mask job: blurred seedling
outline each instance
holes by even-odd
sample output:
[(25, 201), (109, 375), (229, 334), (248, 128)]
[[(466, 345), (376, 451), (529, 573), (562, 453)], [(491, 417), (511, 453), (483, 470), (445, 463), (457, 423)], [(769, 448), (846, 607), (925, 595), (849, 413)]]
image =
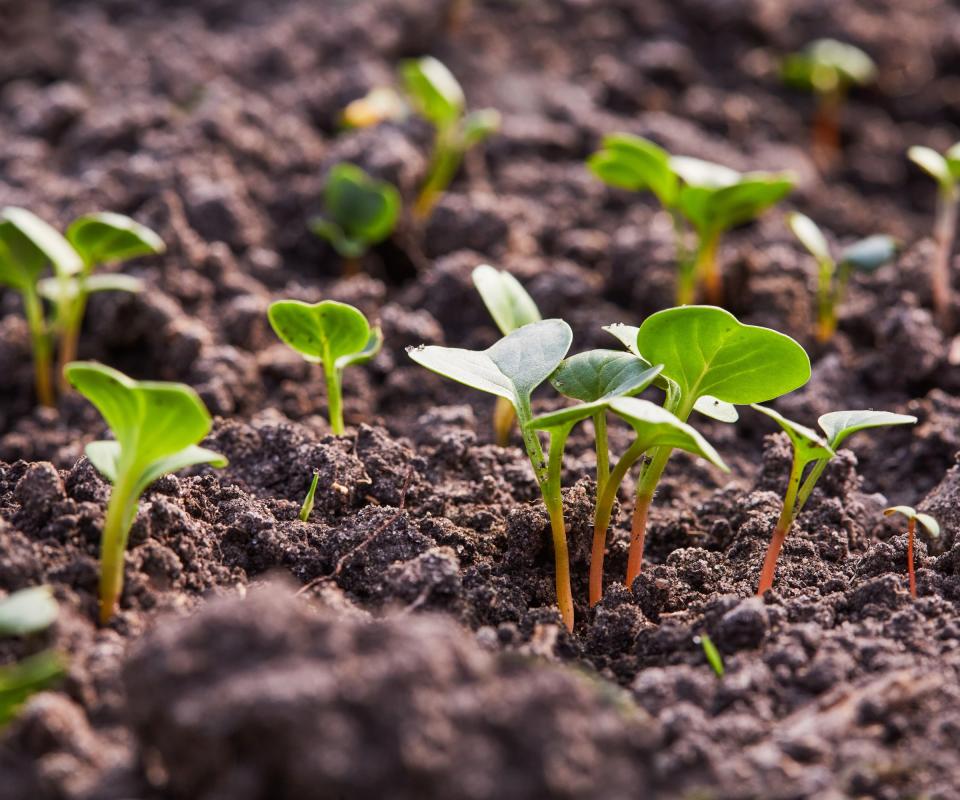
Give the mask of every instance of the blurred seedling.
[(375, 87), (364, 96), (349, 103), (342, 112), (341, 119), (343, 126), (349, 129), (357, 129), (370, 127), (387, 122), (395, 122), (403, 120), (409, 113), (408, 107), (398, 92), (393, 87)]
[(862, 239), (843, 249), (836, 260), (821, 230), (809, 217), (799, 213), (792, 213), (787, 220), (793, 232), (818, 263), (817, 315), (816, 338), (823, 343), (829, 341), (836, 332), (838, 308), (844, 300), (849, 280), (853, 272), (872, 273), (893, 260), (897, 251), (896, 241), (890, 236), (877, 234)]
[(901, 514), (908, 520), (907, 564), (910, 595), (916, 600), (917, 596), (916, 579), (914, 565), (914, 546), (916, 527), (918, 522), (926, 529), (930, 536), (937, 538), (940, 534), (940, 528), (938, 522), (930, 515), (918, 512), (910, 506), (894, 506), (884, 510), (884, 515), (889, 516), (896, 514)]
[(429, 56), (403, 61), (400, 66), (400, 73), (403, 84), (413, 106), (434, 128), (433, 150), (425, 182), (414, 207), (414, 215), (421, 220), (427, 219), (436, 203), (456, 175), (466, 153), (498, 130), (500, 126), (500, 114), (492, 108), (467, 112), (465, 95), (461, 86), (447, 67), (435, 58)]
[(718, 649), (708, 634), (704, 633), (694, 637), (694, 642), (701, 645), (705, 658), (719, 679), (725, 675), (725, 669), (722, 657)]
[(931, 288), (933, 305), (938, 322), (946, 332), (951, 327), (952, 291), (951, 286), (950, 265), (955, 236), (958, 205), (960, 198), (960, 142), (957, 142), (942, 155), (931, 148), (920, 146), (909, 147), (908, 157), (936, 181), (938, 189), (934, 228), (935, 254), (931, 262)]
[(142, 493), (160, 477), (200, 463), (222, 468), (228, 462), (219, 453), (197, 446), (210, 430), (211, 418), (201, 399), (192, 388), (180, 383), (136, 381), (116, 370), (95, 362), (72, 362), (65, 367), (65, 374), (70, 384), (96, 407), (113, 433), (115, 440), (90, 442), (84, 451), (92, 464), (113, 486), (104, 521), (101, 539), (100, 620), (105, 625), (112, 617), (123, 588), (125, 552), (130, 529), (135, 518)]
[[(12, 719), (25, 701), (33, 694), (47, 687), (63, 675), (66, 667), (63, 657), (52, 650), (45, 650), (14, 663), (0, 666), (0, 728)], [(45, 630), (57, 619), (58, 607), (49, 586), (37, 586), (15, 592), (0, 600), (0, 637), (28, 636)]]
[(819, 417), (818, 424), (823, 432), (823, 436), (809, 428), (792, 421), (770, 408), (754, 404), (753, 408), (777, 422), (790, 439), (793, 451), (793, 459), (782, 509), (774, 529), (761, 572), (757, 592), (758, 596), (772, 588), (778, 558), (784, 542), (794, 522), (806, 503), (827, 465), (834, 457), (839, 447), (850, 435), (863, 430), (881, 427), (916, 423), (917, 417), (882, 411), (856, 410), (832, 412)]
[(302, 504), (299, 514), (299, 519), (304, 522), (307, 522), (313, 510), (315, 501), (315, 497), (318, 486), (319, 478), (319, 470), (314, 470), (312, 480), (310, 486)]
[(329, 242), (344, 260), (344, 275), (352, 275), (359, 272), (361, 259), (371, 247), (385, 240), (393, 233), (400, 213), (401, 201), (399, 193), (391, 183), (374, 179), (358, 166), (347, 163), (339, 163), (330, 170), (324, 189), (324, 215), (311, 221), (310, 226), (314, 233)]
[(342, 406), (342, 373), (347, 367), (368, 362), (380, 351), (383, 339), (379, 326), (372, 327), (359, 309), (344, 303), (328, 300), (313, 304), (295, 300), (281, 300), (271, 304), (268, 310), (270, 324), (279, 338), (308, 361), (322, 365), (327, 390), (328, 416), (332, 432), (336, 435), (343, 435), (345, 431)]
[(470, 387), (502, 397), (512, 405), (520, 427), (524, 445), (542, 495), (550, 519), (555, 559), (555, 574), (557, 601), (563, 622), (570, 631), (574, 627), (574, 608), (571, 587), (566, 531), (560, 483), (560, 467), (563, 445), (561, 437), (551, 437), (549, 461), (545, 458), (540, 440), (532, 424), (531, 397), (533, 391), (551, 376), (563, 360), (572, 342), (572, 333), (568, 323), (558, 319), (549, 319), (528, 324), (512, 331), (486, 350), (480, 351), (434, 346), (425, 346), (407, 349), (411, 358), (425, 368)]
[[(633, 191), (650, 190), (671, 217), (674, 225), (678, 271), (676, 303), (682, 305), (693, 303), (700, 288), (710, 303), (719, 304), (723, 296), (723, 284), (718, 252), (723, 234), (734, 227), (752, 221), (787, 195), (793, 187), (792, 177), (788, 173), (754, 172), (741, 173), (721, 165), (699, 159), (671, 155), (650, 141), (630, 134), (616, 134), (605, 137), (601, 149), (588, 159), (588, 166), (595, 175), (609, 185)], [(691, 228), (695, 236), (695, 244), (691, 249), (687, 244)]]
[[(475, 268), (472, 273), (472, 280), (494, 322), (504, 336), (525, 325), (540, 321), (542, 317), (536, 304), (517, 279), (509, 272), (484, 264)], [(501, 446), (507, 446), (515, 418), (513, 406), (509, 400), (503, 397), (497, 397), (493, 420), (496, 443)]]
[(876, 78), (876, 65), (864, 51), (853, 45), (828, 38), (813, 41), (800, 51), (787, 57), (782, 66), (782, 76), (785, 83), (800, 90), (813, 92), (818, 100), (813, 125), (813, 155), (820, 167), (826, 170), (835, 163), (840, 151), (840, 116), (850, 88), (868, 86)]

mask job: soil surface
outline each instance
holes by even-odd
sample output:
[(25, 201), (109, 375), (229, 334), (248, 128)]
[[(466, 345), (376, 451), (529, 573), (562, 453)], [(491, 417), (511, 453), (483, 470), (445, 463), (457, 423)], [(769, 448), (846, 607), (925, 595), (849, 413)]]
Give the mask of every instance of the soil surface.
[[(105, 426), (85, 400), (68, 395), (55, 411), (34, 409), (28, 339), (17, 295), (0, 294), (0, 593), (48, 582), (62, 605), (58, 623), (43, 636), (0, 642), (0, 662), (53, 646), (69, 655), (69, 674), (58, 688), (36, 695), (0, 737), (0, 797), (11, 800), (518, 799), (960, 797), (960, 341), (933, 324), (927, 281), (934, 188), (903, 156), (912, 143), (944, 148), (960, 137), (960, 9), (945, 0), (557, 0), (548, 3), (478, 0), (458, 31), (447, 24), (454, 0), (197, 0), (146, 4), (135, 0), (5, 0), (0, 14), (0, 205), (24, 205), (62, 228), (79, 213), (107, 209), (131, 215), (159, 231), (169, 251), (126, 268), (147, 282), (146, 292), (93, 297), (79, 353), (143, 378), (187, 381), (217, 417), (207, 444), (231, 459), (225, 470), (197, 469), (159, 480), (145, 493), (131, 535), (120, 612), (107, 628), (95, 625), (98, 541), (109, 488), (81, 453)], [(672, 460), (653, 507), (646, 564), (633, 586), (624, 587), (631, 481), (610, 535), (604, 602), (586, 607), (594, 470), (588, 425), (573, 434), (563, 472), (578, 625), (568, 634), (555, 611), (549, 523), (521, 446), (492, 444), (490, 399), (423, 371), (404, 355), (410, 344), (486, 347), (498, 336), (469, 280), (475, 265), (487, 261), (514, 271), (545, 313), (571, 322), (577, 350), (614, 345), (601, 324), (639, 321), (673, 301), (671, 225), (650, 199), (607, 189), (582, 166), (604, 133), (620, 130), (651, 136), (672, 151), (744, 168), (793, 169), (799, 185), (782, 208), (727, 236), (722, 247), (729, 308), (746, 322), (777, 327), (805, 344), (815, 364), (810, 384), (773, 405), (808, 426), (827, 410), (876, 407), (918, 416), (917, 425), (858, 435), (831, 465), (784, 546), (773, 593), (752, 597), (787, 477), (790, 448), (766, 418), (745, 409), (737, 426), (697, 421), (733, 469), (727, 476), (685, 455)], [(344, 104), (392, 80), (397, 59), (432, 52), (462, 80), (471, 105), (501, 109), (503, 130), (471, 158), (422, 231), (406, 220), (399, 234), (367, 255), (362, 275), (342, 279), (340, 259), (308, 231), (329, 166), (347, 159), (396, 184), (410, 201), (425, 172), (430, 132), (415, 120), (344, 134), (337, 119)], [(321, 372), (278, 343), (264, 316), (268, 303), (282, 297), (353, 302), (383, 326), (386, 346), (371, 364), (346, 372), (347, 436), (329, 434)], [(822, 35), (862, 45), (880, 65), (876, 86), (853, 93), (843, 115), (843, 162), (822, 176), (808, 156), (812, 99), (782, 87), (777, 59)], [(791, 208), (809, 213), (838, 245), (881, 230), (904, 242), (896, 263), (853, 281), (835, 340), (824, 346), (811, 339), (813, 266), (783, 222)], [(891, 503), (916, 505), (941, 520), (941, 539), (919, 542), (916, 601), (907, 592), (905, 534), (880, 512)], [(297, 514), (314, 469), (321, 473), (315, 509), (307, 524)], [(716, 677), (697, 638), (707, 633), (721, 650), (726, 674)], [(628, 435), (613, 425), (612, 449), (622, 452)], [(543, 392), (537, 410), (559, 405)]]

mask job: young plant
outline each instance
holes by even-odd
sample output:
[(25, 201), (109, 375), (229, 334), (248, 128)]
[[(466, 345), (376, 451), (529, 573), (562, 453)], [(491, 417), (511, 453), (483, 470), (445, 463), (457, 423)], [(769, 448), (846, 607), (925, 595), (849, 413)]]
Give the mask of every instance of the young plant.
[[(649, 363), (663, 364), (666, 394), (664, 408), (685, 423), (694, 409), (728, 422), (737, 419), (730, 405), (748, 404), (776, 398), (806, 384), (811, 374), (809, 358), (801, 346), (788, 336), (766, 328), (742, 324), (730, 312), (711, 306), (686, 306), (657, 312), (646, 319), (636, 332), (635, 351)], [(668, 444), (654, 448), (640, 474), (633, 517), (626, 585), (631, 586), (641, 568), (648, 514), (657, 485), (675, 446)]]
[(787, 218), (791, 229), (800, 241), (816, 260), (818, 267), (817, 316), (816, 338), (824, 343), (832, 339), (837, 327), (837, 308), (844, 300), (848, 283), (853, 271), (872, 273), (895, 258), (897, 250), (896, 242), (892, 237), (884, 235), (873, 235), (860, 240), (842, 250), (838, 259), (834, 259), (829, 246), (819, 227), (808, 217), (799, 213), (793, 213)]
[(876, 77), (876, 66), (871, 58), (862, 50), (852, 45), (827, 38), (811, 42), (801, 51), (788, 56), (783, 63), (782, 74), (784, 81), (789, 85), (802, 90), (813, 92), (817, 98), (817, 107), (813, 127), (813, 156), (823, 168), (828, 168), (835, 162), (840, 150), (840, 115), (848, 92), (852, 87), (869, 85)]
[(843, 441), (851, 435), (861, 430), (894, 425), (913, 424), (917, 421), (916, 417), (882, 411), (856, 410), (832, 412), (821, 416), (817, 422), (824, 435), (791, 421), (772, 409), (752, 403), (754, 409), (768, 416), (778, 423), (790, 439), (793, 449), (793, 459), (783, 506), (772, 535), (759, 580), (757, 595), (762, 595), (772, 587), (779, 553), (793, 523), (809, 498), (821, 475)]
[(917, 596), (916, 579), (914, 565), (914, 544), (917, 521), (921, 524), (933, 538), (939, 537), (940, 531), (938, 522), (930, 515), (918, 512), (910, 506), (894, 506), (884, 510), (884, 515), (889, 516), (899, 513), (908, 519), (908, 534), (907, 557), (909, 588), (911, 596), (916, 600)]
[(114, 441), (95, 441), (86, 446), (85, 453), (92, 464), (113, 486), (104, 521), (101, 540), (100, 621), (105, 625), (112, 616), (122, 591), (124, 558), (129, 532), (137, 512), (140, 497), (150, 484), (162, 476), (194, 465), (205, 464), (222, 467), (228, 463), (222, 455), (196, 445), (210, 430), (211, 418), (199, 396), (188, 386), (179, 383), (136, 381), (116, 370), (95, 362), (73, 362), (64, 369), (69, 383), (98, 409), (114, 435)]
[(938, 191), (934, 227), (935, 255), (931, 262), (931, 287), (934, 310), (941, 327), (948, 331), (951, 325), (952, 294), (950, 270), (950, 264), (955, 236), (958, 205), (960, 198), (960, 142), (957, 142), (942, 155), (930, 148), (919, 146), (910, 147), (908, 157), (937, 181)]
[(310, 486), (302, 504), (299, 514), (299, 519), (303, 522), (307, 522), (313, 510), (315, 502), (315, 496), (318, 486), (320, 471), (315, 469)]
[(408, 353), (414, 361), (432, 371), (471, 387), (504, 398), (513, 406), (519, 423), (524, 445), (542, 495), (550, 519), (555, 559), (555, 577), (558, 606), (565, 626), (572, 631), (574, 622), (574, 608), (571, 587), (566, 532), (560, 484), (560, 460), (562, 456), (562, 443), (559, 437), (551, 437), (549, 462), (545, 459), (541, 443), (532, 424), (531, 393), (552, 375), (564, 358), (572, 342), (572, 331), (565, 321), (550, 319), (529, 324), (512, 331), (488, 349), (479, 351), (433, 346), (408, 349)]
[(435, 204), (455, 176), (466, 153), (498, 130), (500, 125), (500, 115), (495, 109), (488, 109), (466, 112), (466, 101), (462, 88), (448, 68), (435, 58), (427, 57), (403, 61), (400, 66), (400, 73), (406, 92), (415, 108), (435, 129), (433, 151), (426, 179), (414, 208), (416, 218), (423, 220), (429, 216)]
[[(515, 277), (505, 270), (498, 270), (491, 266), (483, 264), (475, 268), (472, 273), (472, 280), (494, 322), (504, 336), (516, 329), (533, 322), (541, 321), (542, 317), (534, 301)], [(506, 398), (497, 397), (494, 413), (494, 430), (496, 443), (501, 446), (506, 446), (515, 420), (514, 408)]]
[(349, 366), (369, 362), (379, 351), (384, 341), (379, 326), (372, 327), (359, 309), (344, 303), (328, 300), (313, 304), (292, 300), (281, 300), (271, 304), (268, 310), (268, 318), (276, 334), (281, 340), (311, 363), (320, 363), (323, 368), (327, 392), (328, 416), (332, 432), (339, 436), (345, 433), (342, 406), (342, 372)]
[(400, 194), (391, 183), (374, 179), (359, 167), (348, 163), (339, 163), (331, 169), (326, 182), (324, 192), (325, 215), (311, 221), (311, 231), (329, 242), (344, 260), (344, 274), (350, 275), (358, 273), (360, 260), (370, 247), (388, 238), (394, 232), (401, 206)]
[[(718, 303), (722, 300), (722, 279), (718, 259), (719, 244), (724, 231), (754, 219), (785, 196), (792, 188), (792, 179), (785, 173), (752, 172), (743, 173), (699, 159), (671, 155), (648, 140), (628, 134), (614, 134), (605, 138), (601, 150), (588, 159), (588, 166), (597, 177), (612, 186), (633, 191), (650, 190), (673, 219), (678, 266), (677, 305), (693, 303), (699, 286), (703, 287), (709, 302)], [(694, 248), (687, 247), (690, 228), (697, 234)]]
[(708, 634), (704, 633), (694, 638), (694, 641), (700, 644), (704, 653), (706, 659), (718, 678), (722, 678), (725, 673), (725, 669), (722, 657), (718, 649)]

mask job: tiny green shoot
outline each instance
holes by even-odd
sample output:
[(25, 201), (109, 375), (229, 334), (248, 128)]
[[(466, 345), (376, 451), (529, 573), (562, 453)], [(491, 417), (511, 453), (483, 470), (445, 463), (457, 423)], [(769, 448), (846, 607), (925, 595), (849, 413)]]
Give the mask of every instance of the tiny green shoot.
[(800, 241), (816, 260), (818, 268), (817, 312), (816, 336), (819, 341), (828, 342), (836, 332), (838, 306), (843, 302), (849, 280), (853, 272), (873, 273), (883, 265), (893, 260), (897, 251), (896, 241), (888, 235), (873, 235), (860, 240), (842, 250), (839, 258), (835, 259), (821, 230), (809, 217), (799, 213), (793, 213), (787, 218), (791, 229)]
[(353, 306), (328, 299), (315, 304), (294, 300), (281, 300), (271, 304), (268, 310), (270, 324), (279, 338), (308, 361), (322, 364), (327, 389), (328, 415), (332, 432), (336, 435), (343, 435), (345, 431), (342, 406), (342, 373), (346, 367), (367, 362), (379, 352), (383, 339), (379, 326), (371, 327), (363, 313)]
[(313, 473), (311, 484), (302, 504), (299, 514), (299, 519), (303, 522), (307, 522), (313, 510), (315, 501), (315, 497), (318, 486), (320, 471), (315, 469)]
[(400, 74), (407, 94), (417, 112), (434, 127), (434, 145), (427, 176), (414, 208), (414, 215), (421, 220), (428, 218), (434, 206), (455, 176), (466, 153), (498, 130), (500, 126), (500, 114), (492, 108), (467, 112), (465, 95), (461, 86), (447, 67), (435, 58), (428, 56), (403, 61), (400, 66)]
[(97, 408), (114, 435), (114, 441), (96, 441), (87, 445), (85, 451), (91, 463), (113, 486), (104, 521), (101, 540), (100, 621), (105, 625), (112, 616), (123, 588), (124, 555), (129, 532), (137, 512), (140, 497), (150, 484), (162, 476), (194, 465), (205, 464), (221, 467), (228, 463), (221, 455), (197, 445), (210, 431), (211, 417), (195, 390), (183, 384), (164, 382), (136, 381), (116, 370), (95, 362), (72, 362), (66, 366), (65, 373), (70, 384)]
[(707, 632), (694, 637), (695, 643), (699, 643), (703, 650), (706, 659), (718, 678), (722, 678), (725, 673), (725, 669), (722, 657), (718, 649)]
[[(489, 265), (483, 264), (475, 268), (472, 273), (472, 280), (483, 302), (498, 328), (504, 336), (522, 326), (543, 319), (536, 304), (517, 279), (507, 271), (497, 269)], [(497, 397), (494, 413), (494, 430), (496, 443), (501, 446), (507, 446), (515, 418), (513, 407), (506, 398)]]
[(899, 513), (908, 519), (908, 534), (907, 557), (909, 588), (911, 596), (916, 600), (917, 596), (916, 578), (914, 564), (914, 546), (916, 526), (918, 522), (923, 526), (932, 537), (937, 538), (940, 534), (940, 528), (938, 522), (930, 515), (918, 512), (910, 506), (894, 506), (884, 510), (884, 515), (889, 516)]
[(772, 587), (778, 558), (784, 542), (794, 522), (810, 496), (827, 465), (845, 439), (856, 432), (873, 428), (916, 423), (917, 417), (882, 411), (862, 410), (837, 411), (822, 415), (817, 422), (824, 435), (792, 421), (770, 408), (752, 403), (753, 408), (777, 422), (790, 439), (793, 450), (793, 459), (786, 493), (780, 515), (775, 526), (760, 575), (757, 594), (762, 595)]
[(945, 331), (952, 326), (952, 293), (950, 271), (950, 263), (955, 237), (958, 206), (960, 200), (960, 142), (956, 142), (942, 155), (931, 148), (920, 146), (909, 147), (907, 156), (917, 165), (931, 176), (937, 183), (938, 189), (934, 228), (935, 253), (931, 263), (931, 287), (934, 310), (939, 323)]

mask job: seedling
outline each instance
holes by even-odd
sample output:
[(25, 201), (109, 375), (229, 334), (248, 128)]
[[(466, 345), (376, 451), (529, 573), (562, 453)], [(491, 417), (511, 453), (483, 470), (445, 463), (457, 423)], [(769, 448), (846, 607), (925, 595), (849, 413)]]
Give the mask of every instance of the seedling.
[(796, 236), (816, 260), (818, 268), (817, 315), (816, 337), (821, 342), (829, 341), (834, 335), (837, 325), (837, 308), (844, 300), (848, 283), (853, 271), (872, 273), (895, 258), (897, 250), (896, 242), (892, 237), (884, 235), (873, 235), (860, 240), (842, 250), (838, 259), (834, 259), (827, 241), (818, 226), (808, 217), (799, 213), (792, 213), (788, 218), (789, 225)]
[[(673, 219), (678, 266), (677, 305), (693, 303), (699, 285), (703, 287), (709, 302), (719, 303), (722, 298), (722, 277), (718, 260), (719, 243), (724, 232), (754, 219), (781, 200), (792, 188), (792, 178), (786, 173), (753, 172), (741, 173), (723, 166), (698, 159), (671, 155), (650, 141), (630, 134), (615, 134), (604, 138), (602, 149), (588, 159), (588, 166), (598, 178), (613, 186), (634, 191), (650, 190)], [(688, 227), (696, 233), (696, 244), (692, 249), (687, 246)]]
[(136, 515), (140, 497), (149, 485), (162, 476), (200, 463), (222, 468), (227, 462), (221, 454), (196, 446), (210, 431), (211, 418), (199, 396), (189, 387), (180, 383), (136, 381), (109, 367), (93, 362), (74, 362), (66, 366), (66, 376), (71, 385), (96, 407), (113, 433), (115, 441), (95, 441), (86, 446), (85, 453), (92, 464), (113, 486), (104, 521), (101, 540), (100, 621), (105, 625), (112, 616), (123, 587), (124, 554), (130, 529)]
[[(542, 320), (541, 314), (534, 301), (515, 277), (505, 270), (498, 270), (488, 265), (480, 265), (473, 270), (472, 279), (489, 313), (504, 336), (524, 325)], [(508, 399), (497, 397), (494, 413), (494, 429), (496, 443), (501, 446), (507, 446), (515, 418), (513, 407)]]
[[(684, 423), (695, 409), (723, 419), (731, 419), (729, 404), (747, 404), (772, 399), (804, 385), (811, 375), (809, 358), (801, 346), (788, 336), (766, 328), (742, 324), (730, 312), (711, 306), (686, 306), (657, 312), (646, 319), (637, 331), (635, 350), (649, 363), (663, 364), (666, 393), (664, 407)], [(675, 445), (667, 444), (655, 448), (640, 474), (634, 511), (626, 582), (629, 587), (640, 572), (649, 510), (658, 483)]]
[(331, 169), (325, 185), (324, 196), (325, 215), (311, 221), (311, 231), (329, 242), (344, 260), (344, 273), (349, 275), (359, 272), (359, 261), (370, 247), (388, 238), (394, 231), (400, 211), (401, 201), (399, 193), (391, 183), (374, 179), (359, 167), (348, 163), (339, 163)]
[(718, 678), (722, 678), (725, 673), (725, 669), (722, 657), (718, 649), (708, 634), (704, 633), (694, 638), (694, 641), (700, 644), (703, 650), (706, 659)]
[(787, 84), (799, 89), (813, 92), (817, 98), (817, 107), (813, 128), (813, 151), (816, 159), (825, 169), (834, 163), (840, 150), (840, 129), (839, 118), (848, 93), (851, 88), (871, 84), (876, 77), (876, 65), (866, 53), (855, 46), (832, 39), (819, 39), (809, 44), (801, 51), (788, 56), (783, 63), (782, 76)]
[[(11, 720), (25, 700), (31, 695), (41, 690), (63, 675), (65, 668), (63, 657), (48, 649), (14, 664), (0, 666), (0, 727)], [(24, 636), (39, 632), (49, 627), (57, 618), (58, 608), (49, 586), (39, 586), (18, 591), (0, 600), (0, 637), (11, 636)]]
[(415, 217), (422, 220), (427, 218), (439, 198), (447, 188), (458, 170), (466, 153), (498, 130), (500, 125), (500, 115), (495, 109), (488, 109), (466, 112), (466, 101), (462, 88), (448, 68), (435, 58), (427, 57), (403, 61), (400, 66), (400, 74), (407, 93), (414, 107), (435, 129), (433, 151), (426, 179), (414, 208)]
[(342, 373), (348, 366), (365, 363), (374, 357), (380, 350), (383, 340), (379, 326), (372, 327), (360, 310), (350, 305), (330, 300), (312, 304), (294, 300), (283, 300), (272, 303), (268, 310), (268, 317), (272, 327), (280, 339), (310, 362), (322, 364), (326, 384), (329, 420), (332, 432), (339, 436), (345, 433), (342, 406)]
[(942, 155), (927, 147), (915, 146), (908, 149), (908, 157), (937, 181), (938, 189), (936, 212), (934, 225), (935, 255), (931, 262), (931, 286), (933, 305), (938, 321), (945, 330), (952, 325), (952, 294), (950, 274), (950, 263), (955, 236), (958, 203), (960, 199), (960, 142), (957, 142)]
[(319, 470), (314, 470), (311, 484), (300, 509), (299, 518), (302, 522), (307, 522), (313, 510), (315, 501), (315, 495), (318, 487), (319, 475)]
[(888, 516), (898, 513), (906, 517), (908, 521), (908, 535), (907, 560), (910, 595), (916, 600), (917, 596), (916, 579), (914, 565), (914, 544), (917, 521), (921, 524), (933, 538), (939, 537), (940, 531), (938, 522), (930, 515), (918, 512), (910, 506), (894, 506), (884, 510), (884, 515)]
[(471, 387), (504, 398), (513, 406), (521, 430), (523, 441), (550, 519), (555, 558), (555, 575), (557, 600), (563, 622), (569, 630), (573, 630), (574, 618), (565, 523), (560, 486), (560, 466), (563, 444), (560, 437), (551, 437), (549, 462), (545, 459), (541, 443), (532, 424), (531, 393), (552, 375), (563, 360), (572, 342), (572, 331), (567, 323), (556, 318), (529, 324), (512, 331), (488, 349), (479, 351), (433, 346), (408, 349), (408, 353), (414, 361), (432, 371)]
[(806, 503), (821, 475), (843, 441), (852, 434), (862, 430), (880, 427), (916, 423), (917, 417), (882, 411), (856, 410), (832, 412), (821, 416), (817, 422), (825, 436), (792, 421), (771, 409), (753, 403), (753, 408), (775, 420), (789, 437), (793, 448), (793, 459), (787, 488), (781, 513), (776, 523), (760, 576), (757, 594), (762, 595), (772, 587), (779, 553), (793, 523)]

